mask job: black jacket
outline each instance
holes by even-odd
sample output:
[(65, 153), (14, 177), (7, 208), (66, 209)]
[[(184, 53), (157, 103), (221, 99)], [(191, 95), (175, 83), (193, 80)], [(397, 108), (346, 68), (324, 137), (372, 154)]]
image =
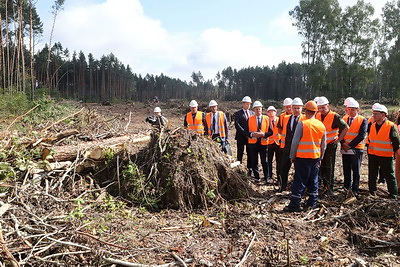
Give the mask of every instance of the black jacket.
[[(246, 129), (248, 129), (247, 120), (247, 118), (243, 110), (244, 109), (241, 109), (234, 113), (235, 125), (236, 131), (235, 140), (236, 140), (240, 142), (247, 142), (247, 137), (245, 134)], [(254, 115), (254, 111), (248, 109), (249, 117), (253, 115)]]

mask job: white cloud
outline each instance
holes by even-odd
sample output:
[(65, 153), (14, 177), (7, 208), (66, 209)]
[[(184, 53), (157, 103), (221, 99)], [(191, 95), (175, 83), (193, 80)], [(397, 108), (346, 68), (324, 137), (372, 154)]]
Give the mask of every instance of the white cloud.
[[(206, 79), (213, 79), (217, 72), (229, 66), (239, 69), (250, 66), (270, 66), (279, 64), (283, 60), (289, 62), (300, 61), (301, 48), (298, 41), (289, 46), (267, 46), (262, 44), (259, 38), (252, 36), (245, 36), (239, 31), (227, 31), (219, 28), (205, 29), (198, 35), (187, 33), (170, 34), (160, 21), (146, 16), (139, 0), (107, 0), (102, 3), (94, 3), (94, 0), (88, 1), (70, 0), (57, 18), (53, 41), (53, 43), (59, 41), (72, 52), (82, 50), (85, 54), (92, 53), (97, 59), (112, 52), (125, 66), (129, 64), (134, 72), (144, 75), (148, 73), (157, 75), (161, 73), (173, 77), (190, 80), (191, 71), (200, 71)], [(270, 25), (275, 30), (268, 32), (272, 39), (283, 38), (296, 32), (288, 17), (283, 16)], [(52, 25), (49, 21), (44, 24)]]

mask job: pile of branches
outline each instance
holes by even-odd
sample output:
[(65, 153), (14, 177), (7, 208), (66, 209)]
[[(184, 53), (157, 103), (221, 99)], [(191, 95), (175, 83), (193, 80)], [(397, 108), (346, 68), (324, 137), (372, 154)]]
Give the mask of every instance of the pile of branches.
[[(166, 129), (153, 132), (148, 146), (129, 159), (138, 168), (138, 175), (142, 175), (145, 185), (151, 184), (153, 191), (160, 201), (161, 206), (184, 210), (189, 210), (199, 208), (207, 208), (213, 205), (217, 205), (229, 200), (247, 199), (258, 194), (252, 188), (248, 181), (244, 166), (231, 167), (232, 160), (221, 151), (221, 147), (216, 143), (203, 136), (185, 129), (178, 128), (174, 130)], [(131, 188), (129, 181), (124, 180), (124, 184)]]

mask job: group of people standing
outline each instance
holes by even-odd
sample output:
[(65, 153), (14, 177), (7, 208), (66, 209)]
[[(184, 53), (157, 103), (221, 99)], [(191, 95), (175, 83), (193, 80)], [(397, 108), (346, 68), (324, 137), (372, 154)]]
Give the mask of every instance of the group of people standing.
[[(255, 181), (264, 181), (268, 184), (273, 178), (273, 158), (275, 157), (276, 166), (275, 171), (276, 178), (279, 183), (279, 192), (286, 191), (288, 186), (288, 174), (293, 163), (295, 172), (291, 190), (290, 204), (283, 210), (288, 211), (299, 211), (303, 193), (307, 188), (308, 199), (306, 203), (306, 208), (314, 208), (317, 202), (318, 196), (319, 181), (321, 181), (323, 190), (322, 194), (334, 196), (335, 166), (336, 153), (339, 146), (342, 155), (344, 180), (343, 187), (357, 196), (359, 191), (361, 166), (365, 145), (367, 146), (368, 160), (368, 186), (370, 194), (375, 195), (377, 190), (377, 180), (379, 175), (386, 180), (390, 198), (397, 199), (398, 191), (398, 182), (395, 175), (393, 161), (396, 154), (399, 159), (399, 135), (397, 125), (387, 119), (388, 112), (386, 107), (378, 103), (374, 104), (372, 108), (373, 116), (368, 120), (359, 114), (360, 108), (359, 104), (355, 99), (350, 97), (345, 100), (346, 114), (344, 118), (331, 110), (329, 101), (325, 96), (318, 97), (304, 104), (300, 98), (286, 98), (283, 102), (284, 112), (278, 116), (276, 108), (272, 106), (267, 107), (267, 115), (263, 115), (263, 104), (259, 101), (252, 102), (250, 96), (245, 96), (242, 100), (242, 108), (234, 114), (236, 132), (237, 154), (237, 160), (242, 162), (246, 150), (248, 175)], [(228, 139), (228, 121), (226, 116), (222, 111), (218, 111), (218, 104), (214, 99), (209, 102), (210, 113), (199, 112), (197, 102), (193, 100), (189, 103), (190, 111), (184, 118), (184, 126), (198, 133), (209, 136), (213, 139), (220, 138), (223, 151)], [(262, 178), (258, 165), (259, 157), (261, 162), (264, 177)]]

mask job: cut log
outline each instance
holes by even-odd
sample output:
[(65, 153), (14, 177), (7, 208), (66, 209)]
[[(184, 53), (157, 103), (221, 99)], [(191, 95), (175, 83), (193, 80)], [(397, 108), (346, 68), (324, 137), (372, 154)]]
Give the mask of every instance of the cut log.
[[(46, 159), (50, 161), (73, 161), (77, 156), (99, 160), (103, 159), (106, 151), (110, 149), (113, 153), (117, 153), (126, 147), (128, 147), (133, 144), (147, 143), (150, 139), (150, 136), (137, 137), (131, 136), (122, 136), (113, 138), (105, 139), (98, 141), (87, 142), (81, 143), (74, 145), (56, 146), (44, 148), (42, 151), (42, 159)], [(52, 150), (54, 152), (51, 158), (47, 158), (51, 153)]]

